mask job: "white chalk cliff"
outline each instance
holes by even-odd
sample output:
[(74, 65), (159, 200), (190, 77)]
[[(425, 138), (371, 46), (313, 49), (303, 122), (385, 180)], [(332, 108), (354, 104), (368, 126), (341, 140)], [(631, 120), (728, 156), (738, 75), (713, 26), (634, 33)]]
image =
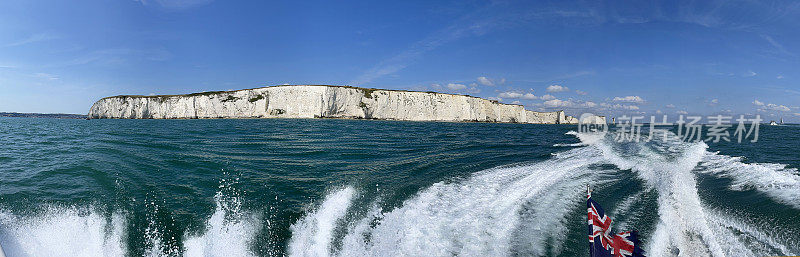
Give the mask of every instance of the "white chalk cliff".
[[(564, 115), (564, 111), (548, 112), (537, 112), (525, 110), (521, 105), (504, 104), (499, 102), (470, 96), (430, 92), (372, 89), (342, 86), (308, 85), (289, 85), (230, 91), (207, 92), (182, 95), (130, 96), (114, 96), (101, 99), (92, 106), (88, 115), (90, 119), (118, 118), (135, 119), (201, 119), (224, 118), (339, 118), (417, 121), (481, 122), (533, 123), (544, 124), (574, 124), (578, 122), (576, 118)], [(598, 122), (605, 123), (605, 117), (599, 117)]]

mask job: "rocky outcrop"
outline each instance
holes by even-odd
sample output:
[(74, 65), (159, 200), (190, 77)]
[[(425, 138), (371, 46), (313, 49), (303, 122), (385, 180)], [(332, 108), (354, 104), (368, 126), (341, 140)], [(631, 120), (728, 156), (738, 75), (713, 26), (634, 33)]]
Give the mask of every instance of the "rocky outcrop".
[(470, 96), (439, 93), (373, 89), (342, 86), (304, 85), (278, 86), (232, 91), (207, 92), (182, 95), (134, 96), (117, 96), (102, 98), (91, 107), (88, 116), (93, 119), (114, 118), (145, 119), (200, 119), (223, 118), (336, 118), (423, 121), (481, 122), (533, 123), (552, 124), (578, 123), (577, 118), (565, 116), (563, 111), (549, 112), (537, 112), (525, 110), (522, 105), (503, 104), (498, 102)]

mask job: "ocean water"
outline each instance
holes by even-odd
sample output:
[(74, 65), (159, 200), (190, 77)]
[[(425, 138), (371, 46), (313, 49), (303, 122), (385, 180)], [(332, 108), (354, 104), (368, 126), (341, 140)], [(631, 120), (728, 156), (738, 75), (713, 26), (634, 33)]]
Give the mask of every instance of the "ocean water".
[(762, 126), (758, 143), (684, 143), (667, 131), (657, 131), (665, 136), (651, 142), (617, 143), (608, 135), (574, 133), (575, 125), (547, 125), (292, 119), (196, 120), (79, 120), (0, 118), (0, 243), (8, 256), (485, 256), (583, 256), (587, 253), (585, 195), (586, 184), (592, 184), (594, 197), (611, 216), (616, 231), (638, 229), (648, 256), (751, 256), (800, 255), (800, 126)]

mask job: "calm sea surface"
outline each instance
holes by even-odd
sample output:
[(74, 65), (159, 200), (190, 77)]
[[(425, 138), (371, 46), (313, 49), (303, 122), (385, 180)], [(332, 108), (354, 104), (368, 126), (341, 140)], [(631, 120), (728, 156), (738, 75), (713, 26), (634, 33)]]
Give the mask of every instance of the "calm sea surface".
[(585, 256), (587, 251), (585, 185), (592, 184), (594, 196), (614, 221), (615, 231), (638, 230), (648, 256), (753, 256), (800, 255), (800, 126), (761, 126), (757, 143), (687, 143), (674, 140), (673, 135), (649, 142), (617, 143), (609, 136), (574, 133), (575, 125), (549, 125), (292, 119), (193, 120), (80, 120), (0, 118), (0, 244), (8, 256), (366, 256)]

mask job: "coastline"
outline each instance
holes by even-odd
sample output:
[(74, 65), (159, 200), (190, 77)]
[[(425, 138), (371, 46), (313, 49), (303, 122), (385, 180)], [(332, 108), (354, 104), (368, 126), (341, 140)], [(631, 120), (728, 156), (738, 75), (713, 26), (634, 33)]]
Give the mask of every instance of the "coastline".
[[(105, 97), (97, 101), (91, 108), (87, 116), (91, 119), (117, 118), (122, 119), (219, 119), (242, 118), (317, 118), (422, 121), (513, 123), (555, 124), (578, 124), (577, 118), (565, 115), (563, 111), (539, 112), (526, 110), (522, 105), (508, 104), (472, 96), (442, 93), (323, 85), (280, 85), (275, 86), (228, 91), (217, 91), (176, 95), (156, 95), (152, 96), (124, 95)], [(605, 123), (605, 117), (599, 115), (591, 123)]]
[(59, 113), (29, 113), (7, 112), (0, 112), (0, 117), (23, 118), (45, 118), (68, 119), (87, 119), (88, 115), (79, 114)]

